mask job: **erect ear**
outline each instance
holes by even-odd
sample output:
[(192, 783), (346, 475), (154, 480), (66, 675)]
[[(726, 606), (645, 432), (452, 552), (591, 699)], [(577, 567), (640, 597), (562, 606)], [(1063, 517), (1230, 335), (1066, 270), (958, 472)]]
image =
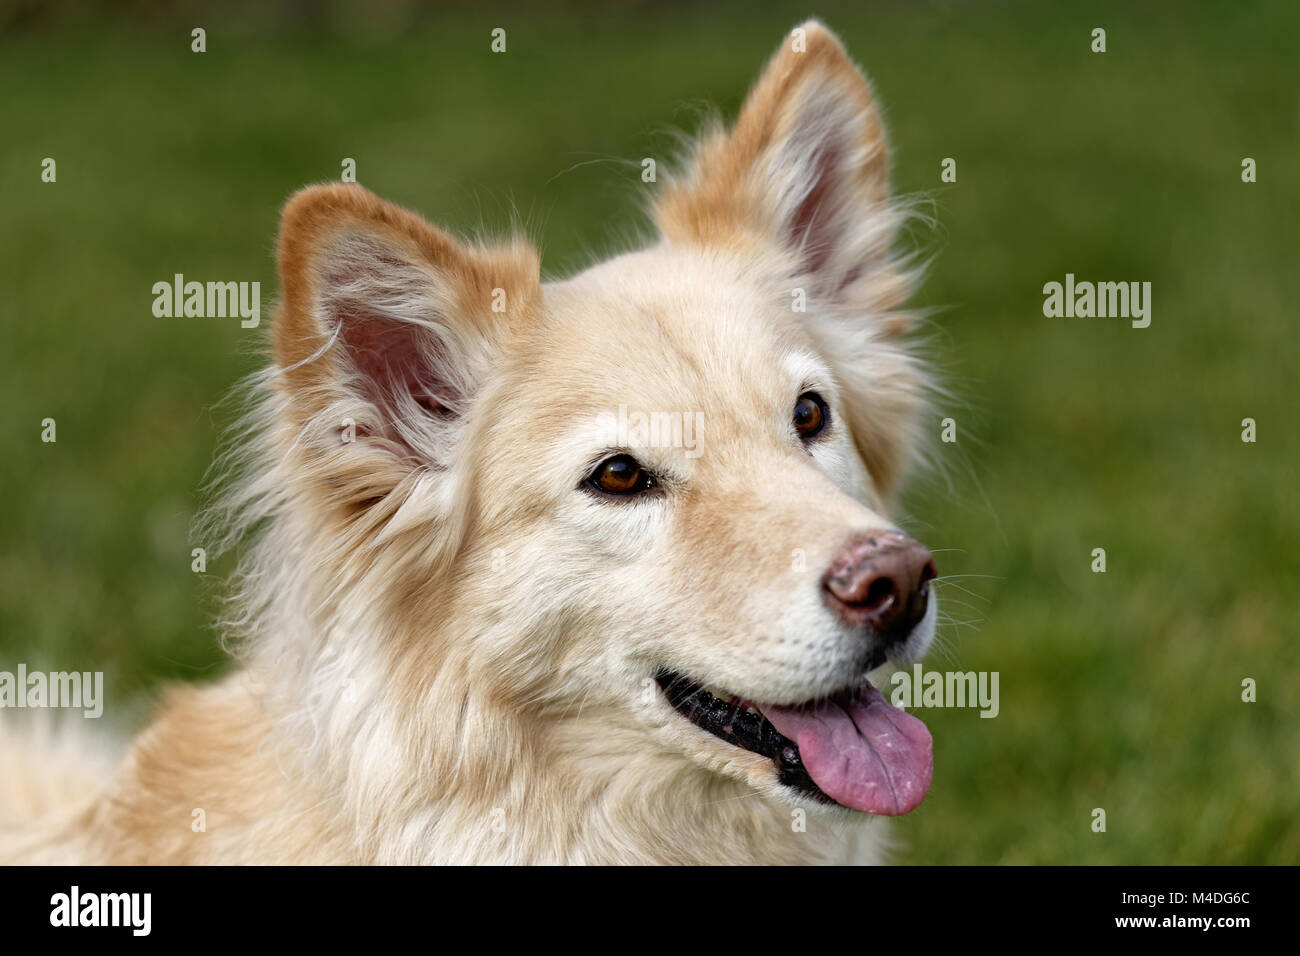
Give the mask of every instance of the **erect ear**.
[(794, 277), (804, 280), (808, 293), (839, 303), (870, 298), (865, 304), (878, 311), (896, 306), (906, 291), (903, 277), (872, 275), (875, 263), (885, 263), (898, 223), (888, 204), (886, 133), (867, 80), (851, 61), (835, 36), (817, 21), (809, 21), (792, 31), (768, 64), (749, 95), (731, 132), (715, 129), (703, 138), (685, 177), (670, 184), (656, 200), (653, 215), (669, 242), (724, 246), (756, 238), (773, 241), (792, 256)]
[(752, 252), (776, 250), (781, 274), (774, 278), (784, 296), (801, 288), (807, 297), (805, 313), (797, 316), (838, 376), (845, 399), (844, 416), (877, 490), (888, 499), (918, 447), (918, 424), (928, 380), (899, 335), (909, 329), (912, 317), (902, 309), (914, 275), (890, 252), (903, 217), (889, 196), (886, 134), (869, 85), (833, 34), (814, 20), (793, 30), (759, 76), (730, 132), (715, 127), (702, 138), (684, 177), (670, 183), (654, 202), (655, 220), (669, 244), (731, 250), (753, 259)]
[(335, 184), (305, 188), (291, 199), (283, 212), (278, 255), (283, 297), (273, 333), (273, 347), (294, 444), (310, 456), (336, 497), (374, 500), (414, 467), (447, 468), (457, 432), (516, 324), (527, 321), (538, 299), (539, 275), (536, 251), (522, 242), (498, 247), (467, 247), (414, 214), (382, 200), (356, 184)]

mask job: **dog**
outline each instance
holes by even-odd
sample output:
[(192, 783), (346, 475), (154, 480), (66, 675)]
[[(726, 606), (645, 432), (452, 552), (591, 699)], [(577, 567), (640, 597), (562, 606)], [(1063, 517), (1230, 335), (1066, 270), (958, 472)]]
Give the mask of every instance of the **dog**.
[(179, 864), (790, 864), (885, 861), (890, 843), (881, 818), (914, 810), (932, 783), (932, 739), (920, 720), (892, 707), (867, 678), (884, 665), (920, 659), (935, 635), (934, 558), (890, 518), (900, 481), (922, 454), (921, 428), (931, 386), (906, 305), (917, 272), (894, 249), (906, 212), (889, 191), (886, 131), (868, 82), (827, 27), (813, 20), (793, 30), (765, 67), (732, 126), (709, 124), (678, 173), (654, 188), (648, 244), (561, 280), (541, 282), (538, 255), (525, 239), (467, 243), (352, 183), (310, 186), (284, 208), (277, 251), (282, 294), (269, 339), (274, 362), (253, 381), (249, 410), (216, 466), (220, 491), (201, 528), (209, 549), (241, 548), (222, 628), (241, 665), (216, 684), (171, 688), (154, 719), (105, 777), (6, 732), (3, 859), (36, 863)]

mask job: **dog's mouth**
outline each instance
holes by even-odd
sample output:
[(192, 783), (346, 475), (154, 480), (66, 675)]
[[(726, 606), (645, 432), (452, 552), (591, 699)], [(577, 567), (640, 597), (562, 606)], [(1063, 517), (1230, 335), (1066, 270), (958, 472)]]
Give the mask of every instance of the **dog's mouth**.
[(697, 726), (725, 742), (773, 760), (781, 783), (815, 799), (872, 814), (899, 815), (912, 811), (923, 800), (929, 788), (933, 770), (932, 739), (922, 721), (891, 706), (869, 681), (822, 699), (795, 706), (764, 705), (724, 694), (716, 694), (685, 676), (661, 668), (655, 677), (674, 710)]

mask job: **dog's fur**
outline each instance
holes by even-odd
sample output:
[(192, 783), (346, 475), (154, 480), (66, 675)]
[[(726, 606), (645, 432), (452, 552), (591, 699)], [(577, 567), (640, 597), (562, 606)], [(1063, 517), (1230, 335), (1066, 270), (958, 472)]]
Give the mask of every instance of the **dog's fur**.
[[(355, 185), (321, 185), (297, 193), (284, 210), (279, 248), (282, 300), (273, 330), (274, 365), (259, 379), (253, 410), (221, 466), (226, 490), (207, 527), (209, 548), (245, 544), (226, 629), (242, 645), (243, 668), (213, 686), (175, 688), (107, 782), (93, 787), (71, 766), (51, 776), (49, 762), (12, 734), (4, 743), (5, 804), (0, 856), (11, 861), (118, 863), (362, 863), (533, 862), (793, 863), (880, 859), (883, 822), (807, 800), (778, 784), (772, 761), (714, 738), (675, 713), (650, 679), (661, 664), (755, 700), (791, 704), (830, 693), (861, 674), (862, 662), (820, 595), (819, 576), (850, 533), (891, 528), (890, 501), (914, 454), (927, 380), (908, 344), (910, 273), (891, 252), (902, 215), (888, 195), (885, 132), (867, 82), (829, 31), (812, 21), (781, 45), (731, 128), (707, 131), (686, 168), (652, 200), (657, 240), (564, 281), (541, 284), (537, 253), (523, 241), (472, 247)], [(633, 501), (606, 501), (580, 486), (607, 449), (605, 421), (623, 403), (631, 409), (704, 412), (699, 458), (663, 446), (634, 450), (663, 480), (657, 494)], [(833, 410), (828, 437), (807, 449), (791, 429), (789, 411), (800, 391), (816, 387)], [(933, 634), (934, 604), (904, 651), (920, 655)], [(806, 312), (791, 308), (796, 288), (807, 294)]]

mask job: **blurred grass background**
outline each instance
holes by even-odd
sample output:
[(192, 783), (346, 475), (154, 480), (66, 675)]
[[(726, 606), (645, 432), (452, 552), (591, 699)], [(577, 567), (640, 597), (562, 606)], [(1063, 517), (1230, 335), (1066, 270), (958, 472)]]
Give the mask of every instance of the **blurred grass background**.
[[(541, 243), (549, 273), (569, 272), (638, 232), (641, 156), (665, 157), (706, 106), (733, 116), (749, 83), (787, 30), (808, 15), (822, 15), (872, 76), (891, 125), (897, 190), (927, 199), (937, 224), (910, 237), (935, 260), (918, 304), (934, 309), (936, 360), (960, 399), (939, 412), (958, 421), (958, 445), (939, 445), (944, 469), (915, 485), (905, 504), (948, 575), (944, 608), (957, 619), (930, 665), (1001, 672), (1001, 716), (987, 721), (972, 710), (921, 711), (936, 736), (936, 783), (925, 805), (897, 825), (904, 863), (1293, 863), (1300, 859), (1300, 679), (1297, 675), (1297, 252), (1300, 248), (1296, 75), (1300, 4), (1278, 3), (923, 3), (559, 6), (550, 10), (380, 4), (12, 4), (0, 6), (0, 85), (5, 91), (0, 164), (0, 665), (107, 670), (110, 709), (140, 708), (167, 679), (204, 679), (224, 666), (208, 621), (218, 567), (193, 575), (187, 529), (224, 414), (213, 406), (259, 361), (260, 336), (232, 319), (155, 319), (151, 284), (172, 277), (261, 281), (266, 325), (276, 285), (272, 253), (279, 204), (300, 184), (338, 178), (343, 157), (355, 157), (361, 183), (462, 232), (500, 232), (520, 220)], [(1081, 279), (1153, 282), (1153, 324), (1137, 331), (1122, 320), (1044, 318), (1041, 286), (1069, 272)], [(489, 32), (507, 28), (508, 54), (489, 53)], [(942, 158), (957, 158), (958, 183), (939, 183)], [(190, 53), (190, 29), (207, 29), (207, 53)], [(1258, 184), (1240, 182), (1244, 156), (1258, 160)], [(1107, 574), (1090, 573), (1092, 548), (1107, 549)], [(42, 158), (57, 159), (57, 184), (40, 182)], [(1090, 31), (1106, 28), (1108, 52), (1090, 53)], [(1242, 678), (1258, 680), (1258, 703), (1240, 701)], [(44, 417), (57, 419), (57, 444), (39, 441)], [(1258, 421), (1258, 444), (1240, 441), (1244, 417)], [(1107, 810), (1107, 833), (1090, 830), (1092, 808)]]

